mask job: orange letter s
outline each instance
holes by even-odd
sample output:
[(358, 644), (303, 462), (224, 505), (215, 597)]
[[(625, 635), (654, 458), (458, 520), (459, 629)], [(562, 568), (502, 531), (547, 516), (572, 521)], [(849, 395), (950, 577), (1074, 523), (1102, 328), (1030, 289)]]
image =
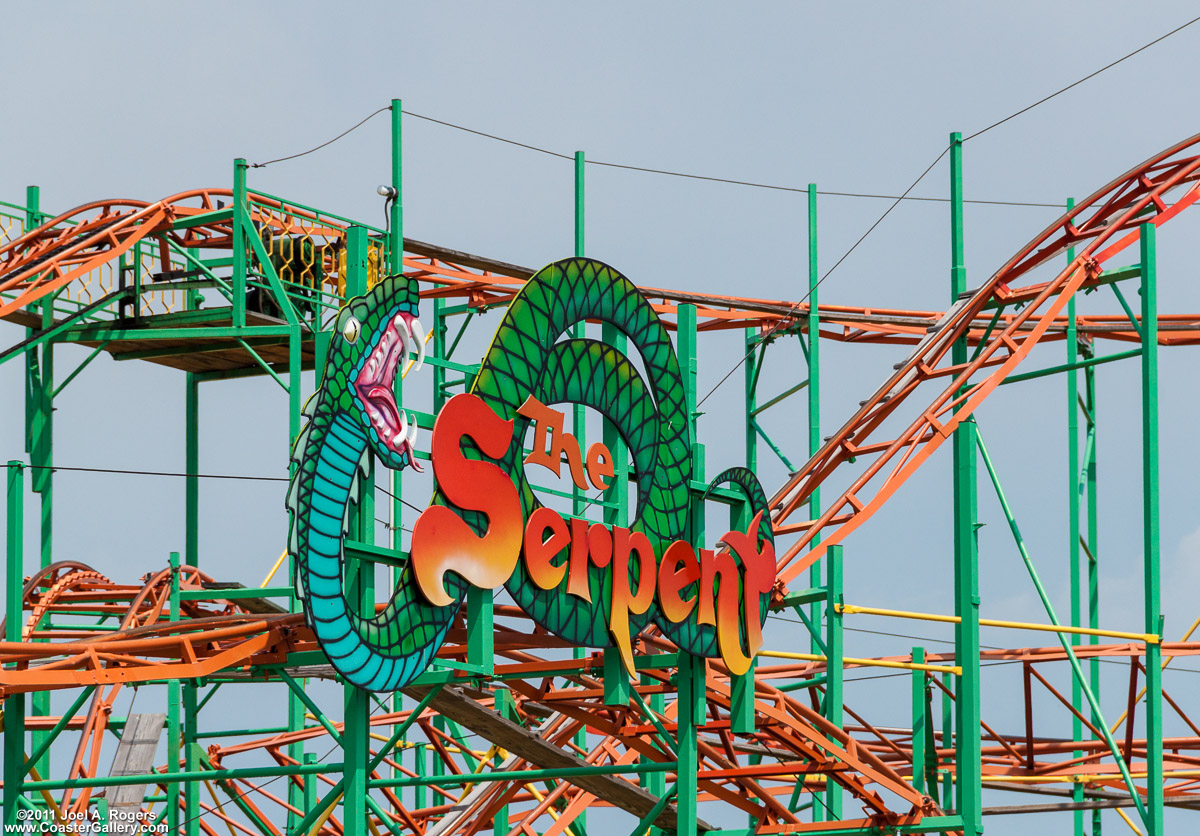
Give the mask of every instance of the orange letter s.
[(438, 484), (450, 502), (463, 509), (482, 512), (488, 517), (488, 530), (480, 537), (448, 506), (431, 506), (421, 514), (414, 527), (411, 549), (412, 564), (419, 588), (431, 604), (444, 607), (454, 602), (444, 589), (444, 574), (453, 570), (476, 587), (490, 589), (500, 586), (510, 577), (520, 556), (522, 533), (520, 498), (510, 476), (495, 463), (467, 458), (460, 449), (461, 439), (468, 435), (485, 455), (496, 459), (506, 454), (512, 439), (514, 422), (501, 420), (479, 397), (462, 393), (449, 400), (436, 419), (432, 439), (433, 471)]

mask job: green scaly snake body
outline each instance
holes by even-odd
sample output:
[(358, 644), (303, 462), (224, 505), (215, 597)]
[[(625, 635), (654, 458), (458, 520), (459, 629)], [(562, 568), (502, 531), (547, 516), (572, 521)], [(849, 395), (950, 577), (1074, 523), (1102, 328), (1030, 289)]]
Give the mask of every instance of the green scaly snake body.
[[(666, 331), (653, 308), (629, 280), (602, 262), (577, 258), (552, 263), (530, 279), (509, 305), (471, 390), (502, 419), (515, 421), (512, 444), (497, 464), (513, 477), (526, 517), (541, 505), (523, 471), (524, 441), (530, 420), (516, 412), (530, 395), (545, 404), (578, 403), (599, 411), (617, 428), (632, 456), (638, 499), (630, 528), (645, 533), (659, 557), (670, 543), (685, 537), (691, 496), (691, 437), (679, 364)], [(370, 448), (388, 468), (413, 465), (411, 444), (397, 440), (405, 420), (388, 397), (407, 326), (416, 316), (416, 282), (393, 276), (347, 304), (338, 317), (321, 388), (307, 409), (310, 419), (294, 450), (296, 466), (287, 504), (293, 515), (288, 546), (297, 566), (297, 584), (313, 629), (332, 663), (346, 679), (367, 690), (390, 691), (409, 683), (425, 670), (440, 647), (466, 593), (468, 582), (453, 574), (445, 578), (452, 605), (435, 607), (422, 596), (408, 566), (387, 605), (373, 617), (359, 615), (348, 606), (342, 587), (342, 545), (356, 476)], [(611, 574), (589, 565), (590, 601), (566, 593), (566, 579), (555, 589), (538, 589), (520, 561), (505, 586), (515, 602), (537, 623), (575, 646), (613, 647), (608, 627)], [(716, 629), (691, 619), (671, 624), (654, 606), (644, 615), (631, 617), (630, 629), (636, 632), (652, 622), (681, 649), (698, 656), (719, 656)], [(575, 323), (598, 320), (617, 327), (640, 356), (647, 376), (612, 346), (591, 339), (563, 338)], [(734, 467), (712, 481), (740, 486), (755, 513), (766, 508), (766, 498), (753, 473)], [(455, 509), (479, 533), (488, 527), (484, 514)], [(758, 537), (770, 543), (770, 527), (764, 516)], [(759, 611), (745, 616), (763, 618), (768, 596), (761, 595)], [(448, 504), (437, 492), (433, 502)]]

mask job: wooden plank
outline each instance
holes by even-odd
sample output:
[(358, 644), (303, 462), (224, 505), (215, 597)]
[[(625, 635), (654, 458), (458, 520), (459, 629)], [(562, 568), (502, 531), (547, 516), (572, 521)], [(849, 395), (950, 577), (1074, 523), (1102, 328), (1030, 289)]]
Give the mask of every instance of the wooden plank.
[[(128, 716), (109, 774), (111, 776), (141, 775), (150, 773), (153, 768), (156, 753), (167, 715), (161, 713), (133, 714)], [(148, 784), (115, 786), (106, 791), (110, 809), (109, 832), (131, 834), (140, 831), (139, 823), (134, 817), (141, 808)]]
[[(493, 710), (472, 699), (456, 687), (444, 686), (431, 704), (442, 715), (471, 730), (539, 768), (555, 769), (566, 768), (589, 768), (589, 764), (576, 755), (558, 748), (529, 729), (503, 717)], [(640, 818), (649, 813), (658, 800), (656, 796), (616, 775), (589, 774), (563, 779), (603, 800)], [(665, 830), (676, 830), (676, 807), (667, 804), (654, 823)], [(402, 690), (407, 695), (418, 701), (428, 693), (429, 687), (410, 687)], [(699, 830), (706, 831), (717, 829), (702, 821), (698, 821)]]

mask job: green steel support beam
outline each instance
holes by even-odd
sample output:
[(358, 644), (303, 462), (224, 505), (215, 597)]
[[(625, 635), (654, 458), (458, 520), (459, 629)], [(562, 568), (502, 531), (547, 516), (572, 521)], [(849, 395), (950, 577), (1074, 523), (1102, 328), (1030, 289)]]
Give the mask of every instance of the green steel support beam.
[[(448, 329), (445, 300), (441, 298), (433, 299), (432, 348), (428, 355), (444, 360), (447, 354), (446, 350)], [(446, 400), (446, 377), (447, 367), (443, 364), (434, 364), (432, 368), (433, 390), (433, 410), (435, 414), (439, 413)], [(468, 391), (470, 385), (464, 384)]]
[(674, 784), (669, 791), (661, 795), (658, 800), (650, 810), (640, 819), (631, 832), (631, 836), (643, 836), (646, 834), (650, 824), (656, 820), (659, 815), (676, 794), (678, 789), (678, 784)]
[[(53, 563), (53, 468), (54, 364), (54, 340), (47, 340), (26, 354), (29, 393), (27, 403), (33, 408), (27, 411), (26, 437), (30, 456), (31, 490), (40, 495), (39, 542), (39, 567), (44, 568)], [(26, 192), (27, 213), (26, 229), (38, 228), (44, 219), (40, 211), (40, 189), (36, 186), (28, 186)], [(48, 332), (55, 324), (53, 307), (55, 294), (50, 294), (37, 303), (41, 316), (40, 332)], [(28, 705), (30, 716), (47, 716), (50, 712), (50, 692), (34, 692)], [(34, 765), (41, 774), (48, 774), (50, 767), (48, 750)], [(31, 731), (30, 745), (38, 749), (47, 736), (45, 731)]]
[(675, 743), (665, 726), (661, 722), (657, 713), (648, 706), (640, 693), (633, 689), (631, 693), (634, 701), (642, 713), (654, 727), (658, 736), (661, 747), (665, 752), (672, 755), (676, 755)]
[[(660, 798), (666, 792), (666, 777), (664, 773), (658, 772), (652, 772), (642, 776), (640, 780), (647, 791)], [(666, 697), (662, 692), (654, 692), (650, 695), (648, 712), (651, 716), (662, 715), (665, 711)], [(641, 680), (642, 684), (655, 685), (660, 681), (644, 673)], [(650, 826), (647, 836), (660, 836), (664, 831), (656, 826)], [(673, 742), (669, 745), (677, 752), (676, 744)], [(664, 737), (669, 737), (664, 728), (662, 733)], [(645, 759), (638, 761), (644, 763), (649, 762)]]
[[(806, 379), (788, 389), (765, 402), (760, 406), (748, 410), (748, 414), (753, 415), (758, 415), (808, 386), (809, 381)], [(810, 350), (810, 363), (811, 361), (811, 348)]]
[(285, 670), (281, 668), (278, 672), (280, 679), (284, 681), (290, 689), (313, 716), (316, 721), (324, 728), (334, 742), (340, 746), (345, 746), (343, 735), (337, 731), (332, 722), (305, 691), (303, 685), (304, 680), (298, 682)]
[(108, 346), (110, 341), (104, 341), (94, 348), (83, 361), (79, 363), (76, 367), (62, 382), (55, 386), (52, 395), (56, 398), (66, 387), (70, 383), (92, 363)]
[[(825, 601), (827, 661), (826, 666), (826, 690), (824, 700), (824, 713), (827, 720), (841, 728), (843, 724), (843, 682), (844, 672), (843, 615), (837, 609), (843, 602), (843, 548), (840, 544), (828, 547), (826, 558), (827, 576), (827, 596)], [(843, 814), (843, 790), (837, 782), (828, 779), (826, 783), (824, 808), (829, 820), (840, 820)]]
[[(1086, 482), (1087, 500), (1088, 611), (1089, 627), (1099, 629), (1099, 526), (1097, 481), (1096, 369), (1088, 367), (1084, 373), (1086, 402), (1082, 407), (1086, 413), (1087, 439), (1082, 482)], [(1093, 656), (1090, 661), (1090, 685), (1093, 693), (1100, 693), (1101, 681), (1101, 660), (1099, 656)], [(1102, 827), (1101, 820), (1101, 811), (1097, 809), (1092, 812), (1092, 836), (1100, 836)], [(1094, 726), (1104, 720), (1093, 711), (1092, 718)], [(1099, 636), (1091, 635), (1088, 644), (1095, 645), (1099, 643)]]
[[(678, 805), (676, 836), (693, 836), (697, 833), (698, 817), (695, 800), (698, 794), (698, 744), (697, 725), (704, 723), (706, 661), (680, 652), (677, 673), (677, 713), (676, 750), (678, 762), (676, 790), (682, 802)], [(683, 304), (677, 309), (677, 350), (685, 391), (685, 406), (688, 424), (688, 435), (692, 440), (692, 479), (704, 481), (704, 447), (697, 442), (698, 353), (697, 311), (695, 305)], [(688, 539), (695, 544), (702, 544), (704, 539), (704, 503), (693, 498), (689, 505)], [(663, 790), (650, 790), (661, 798)]]
[[(926, 794), (926, 752), (927, 740), (932, 738), (926, 706), (926, 671), (914, 670), (911, 673), (911, 692), (912, 730), (911, 751), (912, 786), (920, 793)], [(924, 648), (919, 646), (913, 646), (911, 660), (913, 664), (924, 664), (926, 656)]]
[[(1142, 271), (1141, 310), (1143, 335), (1141, 370), (1142, 374), (1143, 518), (1143, 548), (1145, 631), (1162, 635), (1160, 576), (1159, 456), (1158, 414), (1158, 352), (1156, 228), (1152, 222), (1140, 226), (1140, 250)], [(1161, 644), (1147, 643), (1145, 662), (1145, 723), (1147, 768), (1145, 824), (1148, 836), (1162, 836), (1164, 828), (1163, 730)]]
[[(747, 422), (762, 438), (785, 466), (791, 472), (795, 470), (794, 466), (778, 446), (765, 431), (753, 416), (747, 415)], [(819, 571), (814, 573), (810, 571), (810, 580), (815, 578), (814, 583), (819, 582)]]
[[(19, 642), (21, 638), (23, 607), (23, 476), (24, 466), (20, 461), (9, 460), (6, 470), (6, 549), (5, 594), (6, 642)], [(14, 694), (4, 699), (3, 825), (15, 833), (20, 826), (18, 800), (21, 795), (25, 769), (25, 714), (26, 702), (24, 694)]]
[[(182, 683), (183, 693), (182, 718), (183, 716), (182, 743), (184, 754), (184, 771), (193, 772), (200, 768), (196, 743), (198, 736), (197, 687), (193, 679)], [(199, 783), (190, 780), (183, 785), (183, 803), (187, 818), (184, 823), (184, 836), (198, 836), (200, 831), (199, 802)]]
[[(1070, 624), (1074, 627), (1082, 626), (1081, 603), (1080, 543), (1079, 442), (1078, 369), (1074, 366), (1078, 361), (1078, 333), (1076, 315), (1076, 299), (1074, 295), (1069, 299), (1067, 309), (1066, 364), (1068, 532), (1068, 548), (1067, 553), (1069, 574)], [(1084, 809), (1078, 809), (1073, 812), (1074, 836), (1084, 836)], [(1072, 706), (1080, 706), (1083, 701), (1081, 680), (1072, 677)], [(1080, 716), (1072, 715), (1072, 740), (1079, 742), (1083, 736), (1083, 723)], [(1084, 801), (1084, 785), (1076, 781), (1072, 786), (1072, 801), (1079, 802)], [(1075, 247), (1069, 247), (1067, 253), (1068, 265), (1075, 260)], [(1070, 640), (1073, 647), (1079, 647), (1079, 635), (1073, 635)], [(1077, 749), (1073, 753), (1074, 758), (1082, 758), (1083, 752)], [(1067, 200), (1068, 211), (1074, 208), (1074, 200)]]
[(1005, 385), (1064, 372), (1070, 372), (1075, 370), (1093, 368), (1091, 367), (1142, 355), (1142, 348), (1137, 348), (1088, 359), (1009, 376), (1000, 385)]
[[(473, 668), (490, 675), (494, 670), (494, 614), (492, 590), (470, 586), (467, 595), (467, 617), (466, 621), (468, 644), (467, 663)], [(392, 572), (399, 572), (394, 566)]]
[[(512, 692), (506, 689), (497, 689), (495, 693), (494, 704), (495, 709), (500, 716), (516, 723), (517, 717)], [(507, 834), (509, 830), (509, 805), (505, 804), (498, 807), (493, 816), (493, 834)], [(500, 767), (504, 760), (498, 752), (493, 762), (493, 767)]]
[[(166, 770), (168, 774), (180, 772), (180, 761), (183, 753), (180, 716), (181, 704), (181, 683), (177, 678), (167, 681), (167, 713)], [(180, 615), (180, 556), (178, 552), (171, 552), (169, 558), (171, 573), (169, 616), (170, 622), (178, 622)], [(172, 833), (179, 833), (179, 806), (180, 784), (174, 782), (167, 785), (167, 810), (168, 824)]]
[(576, 151), (574, 156), (574, 255), (578, 258), (585, 257), (585, 155), (583, 151)]
[(203, 769), (193, 772), (178, 771), (174, 773), (157, 772), (139, 775), (103, 776), (88, 778), (25, 781), (24, 788), (29, 791), (94, 788), (143, 784), (166, 784), (200, 780), (229, 780), (247, 778), (266, 778), (283, 776), (313, 774), (333, 774), (343, 770), (343, 763), (319, 763), (311, 765), (278, 765), (207, 770)]
[[(941, 674), (942, 687), (941, 692), (942, 710), (941, 726), (942, 732), (942, 747), (947, 748), (954, 746), (954, 714), (953, 701), (951, 697), (951, 674)], [(939, 760), (941, 780), (941, 789), (942, 807), (947, 808), (953, 807), (953, 788), (952, 773), (950, 769), (946, 768), (952, 761), (951, 757), (946, 757)], [(935, 797), (939, 789), (935, 786), (931, 788)]]
[[(576, 151), (574, 157), (574, 222), (573, 226), (574, 238), (573, 248), (575, 257), (580, 258), (585, 257), (585, 156), (583, 151)], [(572, 428), (582, 450), (586, 450), (586, 408), (576, 403), (572, 408)], [(573, 484), (571, 488), (572, 498), (572, 513), (576, 516), (582, 516), (587, 508), (586, 497), (582, 489)], [(588, 750), (586, 725), (575, 736), (575, 744), (584, 751)], [(583, 339), (586, 335), (586, 323), (580, 322), (571, 328), (570, 336), (575, 339)], [(576, 819), (576, 829), (586, 834), (587, 815), (584, 811)], [(574, 658), (586, 658), (587, 648), (578, 647), (573, 650)], [(608, 689), (606, 680), (606, 697)]]
[[(185, 564), (199, 568), (198, 548), (199, 528), (199, 380), (196, 374), (188, 371), (185, 375), (185, 471), (188, 475), (185, 479)], [(185, 299), (185, 310), (194, 310), (198, 302), (197, 295), (189, 292)]]
[[(342, 737), (344, 767), (343, 824), (345, 836), (367, 836), (366, 808), (369, 750), (369, 728), (370, 710), (367, 692), (346, 682), (343, 686), (344, 706), (344, 725)], [(366, 293), (368, 278), (368, 231), (359, 225), (347, 229), (346, 280), (346, 298)], [(345, 580), (347, 602), (365, 616), (373, 608), (374, 564), (361, 561), (346, 561)], [(374, 523), (374, 462), (369, 460), (367, 475), (361, 479), (361, 494), (352, 514), (350, 532), (351, 538), (373, 545)]]
[(376, 779), (369, 782), (371, 787), (437, 786), (444, 787), (471, 785), (485, 783), (518, 781), (526, 783), (564, 779), (588, 775), (617, 775), (663, 773), (683, 768), (679, 763), (665, 762), (607, 765), (579, 767), (513, 770), (467, 774), (454, 774), (438, 776), (423, 776), (392, 779)]
[[(301, 816), (297, 816), (293, 819), (294, 814), (288, 816), (288, 833), (298, 833), (302, 832), (297, 826), (301, 817), (307, 816), (314, 807), (316, 800), (317, 781), (306, 777), (303, 779), (302, 794), (302, 805), (298, 808), (302, 811)], [(317, 761), (316, 753), (305, 752), (302, 757), (301, 761), (304, 766), (309, 767), (315, 765)]]
[[(678, 761), (676, 789), (678, 797), (683, 800), (677, 807), (677, 828), (674, 836), (696, 836), (698, 821), (696, 800), (698, 796), (698, 746), (697, 725), (704, 722), (703, 707), (705, 683), (705, 661), (685, 653), (680, 655), (678, 674), (678, 697), (676, 753)], [(662, 791), (655, 793), (661, 797)], [(651, 764), (638, 764), (644, 767)]]
[(246, 326), (246, 287), (247, 267), (246, 238), (252, 231), (244, 228), (242, 213), (236, 210), (248, 208), (246, 180), (248, 166), (245, 158), (237, 158), (234, 162), (233, 188), (232, 239), (232, 305), (231, 318), (234, 327)]
[[(288, 430), (289, 476), (294, 474), (296, 465), (291, 461), (290, 455), (292, 448), (302, 429), (302, 345), (303, 335), (299, 323), (289, 318), (288, 339), (288, 382), (286, 389), (288, 396)], [(305, 726), (303, 703), (290, 688), (287, 697), (289, 731), (297, 731)], [(288, 591), (288, 610), (296, 612), (299, 603), (295, 595), (295, 567), (293, 561), (287, 560)], [(288, 800), (290, 805), (298, 810), (302, 807), (305, 789), (294, 782), (288, 782)], [(287, 755), (296, 763), (304, 762), (305, 744), (303, 740), (296, 740), (287, 746)], [(289, 809), (287, 816), (288, 827), (294, 826), (300, 815)], [(274, 270), (264, 253), (260, 258), (269, 269)], [(321, 374), (321, 365), (316, 367), (316, 374)], [(319, 323), (321, 317), (317, 316), (314, 320)]]
[[(961, 618), (955, 629), (955, 657), (964, 672), (959, 676), (955, 703), (957, 796), (956, 809), (963, 819), (964, 836), (974, 836), (983, 832), (982, 818), (979, 653), (979, 591), (977, 530), (976, 423), (969, 419), (956, 429), (953, 436), (954, 572), (955, 614)], [(962, 139), (960, 133), (953, 133), (950, 138), (951, 204), (951, 302), (967, 291), (964, 246), (962, 175)], [(956, 341), (952, 348), (952, 363), (967, 363), (968, 346), (965, 338)]]
[(1140, 339), (1145, 340), (1145, 335), (1139, 321), (1118, 285), (1112, 283), (1111, 287), (1119, 302), (1124, 310), (1133, 329)]
[[(391, 185), (395, 193), (390, 205), (388, 253), (389, 257), (389, 275), (399, 275), (403, 273), (404, 230), (403, 225), (403, 174), (402, 133), (403, 111), (401, 99), (392, 99), (391, 104)], [(391, 470), (388, 539), (387, 544), (392, 551), (397, 552), (401, 549), (404, 519), (403, 490), (403, 470)], [(404, 405), (404, 374), (396, 374), (394, 378), (393, 388), (395, 403)], [(394, 566), (388, 571), (392, 589), (399, 588), (401, 568)], [(392, 711), (403, 711), (404, 695), (398, 691), (392, 695)]]

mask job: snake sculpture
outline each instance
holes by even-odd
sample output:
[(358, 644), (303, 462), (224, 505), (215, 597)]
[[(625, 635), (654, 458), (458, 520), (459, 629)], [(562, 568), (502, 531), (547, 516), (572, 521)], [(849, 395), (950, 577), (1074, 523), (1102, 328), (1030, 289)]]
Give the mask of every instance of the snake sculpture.
[[(410, 683), (430, 665), (458, 612), (469, 582), (452, 572), (443, 579), (450, 605), (433, 606), (414, 582), (412, 564), (405, 565), (389, 602), (371, 614), (361, 614), (348, 604), (343, 585), (343, 543), (369, 451), (387, 468), (419, 467), (413, 455), (416, 430), (394, 398), (393, 385), (398, 366), (415, 342), (419, 362), (425, 350), (415, 280), (393, 275), (344, 305), (336, 319), (320, 389), (305, 407), (307, 422), (293, 449), (294, 473), (288, 493), (290, 555), (295, 562), (297, 594), (304, 599), (307, 619), (332, 664), (347, 681), (370, 691), (389, 692)], [(526, 517), (541, 505), (523, 471), (524, 442), (530, 421), (517, 411), (530, 395), (547, 404), (575, 402), (599, 411), (617, 428), (632, 458), (638, 498), (630, 529), (645, 533), (658, 557), (669, 544), (686, 536), (689, 518), (692, 442), (679, 363), (664, 326), (643, 294), (620, 272), (596, 260), (574, 258), (552, 263), (535, 274), (511, 301), (470, 390), (502, 419), (516, 422), (510, 446), (495, 462), (513, 478)], [(611, 574), (588, 565), (589, 601), (566, 592), (566, 581), (548, 591), (531, 582), (521, 561), (505, 585), (512, 598), (536, 623), (574, 645), (603, 648), (615, 645), (608, 625)], [(719, 656), (717, 630), (695, 618), (671, 623), (656, 606), (629, 619), (631, 635), (652, 624), (680, 648), (696, 656)], [(731, 468), (714, 479), (709, 489), (726, 482), (742, 490), (753, 513), (763, 512), (755, 541), (772, 544), (766, 497), (756, 477), (744, 468)], [(614, 346), (594, 340), (566, 337), (573, 324), (598, 320), (617, 327), (640, 356), (646, 376)], [(487, 529), (486, 515), (453, 507), (436, 487), (432, 503), (449, 506), (479, 534)], [(762, 593), (757, 611), (740, 617), (765, 620), (768, 594)], [(479, 460), (485, 454), (468, 446), (465, 454)]]

